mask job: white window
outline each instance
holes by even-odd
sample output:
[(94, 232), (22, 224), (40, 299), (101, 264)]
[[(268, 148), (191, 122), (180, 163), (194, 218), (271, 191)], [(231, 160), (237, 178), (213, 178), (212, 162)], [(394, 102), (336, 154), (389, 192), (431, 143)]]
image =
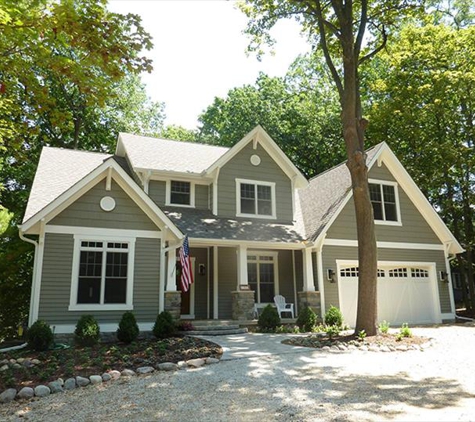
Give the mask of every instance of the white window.
[(278, 294), (277, 253), (267, 252), (265, 253), (253, 253), (247, 257), (248, 265), (248, 283), (250, 287), (255, 293), (255, 303), (273, 303), (274, 296)]
[(374, 218), (376, 224), (401, 225), (398, 193), (397, 184), (393, 182), (370, 180), (369, 183), (370, 199), (373, 207)]
[(133, 278), (133, 261), (135, 245), (135, 239), (104, 239), (92, 238), (86, 239), (75, 236), (75, 247), (73, 259), (73, 271), (69, 310), (132, 310)]
[(195, 207), (194, 188), (194, 183), (186, 181), (168, 180), (166, 184), (166, 205), (171, 205), (185, 207)]
[(260, 218), (276, 218), (275, 191), (275, 183), (271, 182), (264, 182), (241, 179), (236, 179), (236, 198), (237, 216)]

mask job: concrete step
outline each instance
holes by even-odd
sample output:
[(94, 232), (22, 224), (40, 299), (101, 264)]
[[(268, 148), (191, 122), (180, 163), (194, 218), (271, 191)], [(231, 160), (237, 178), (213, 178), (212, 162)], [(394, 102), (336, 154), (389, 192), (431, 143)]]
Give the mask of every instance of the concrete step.
[(207, 331), (216, 330), (231, 329), (233, 330), (241, 328), (237, 324), (231, 325), (211, 325), (193, 324), (194, 329), (197, 331)]
[(247, 328), (242, 328), (236, 327), (238, 328), (220, 327), (213, 327), (213, 330), (208, 327), (201, 329), (196, 329), (192, 331), (187, 331), (181, 332), (181, 334), (188, 335), (212, 336), (228, 335), (237, 334), (243, 334), (248, 332)]

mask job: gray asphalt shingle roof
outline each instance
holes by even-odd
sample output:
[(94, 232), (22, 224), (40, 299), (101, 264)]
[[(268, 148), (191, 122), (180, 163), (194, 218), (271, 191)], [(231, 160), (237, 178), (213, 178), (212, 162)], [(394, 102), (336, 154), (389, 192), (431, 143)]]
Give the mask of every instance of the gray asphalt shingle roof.
[[(314, 241), (326, 226), (341, 204), (351, 189), (351, 181), (350, 174), (345, 162), (344, 162), (318, 175), (311, 179), (307, 187), (298, 191), (297, 198), (298, 203), (296, 207), (300, 214), (299, 221), (306, 239)], [(367, 157), (367, 164), (369, 164), (378, 151), (382, 144), (378, 145), (366, 151)]]
[(132, 166), (136, 168), (187, 173), (201, 173), (210, 166), (229, 150), (229, 148), (196, 143), (160, 139), (129, 134), (125, 133), (121, 133), (120, 138)]

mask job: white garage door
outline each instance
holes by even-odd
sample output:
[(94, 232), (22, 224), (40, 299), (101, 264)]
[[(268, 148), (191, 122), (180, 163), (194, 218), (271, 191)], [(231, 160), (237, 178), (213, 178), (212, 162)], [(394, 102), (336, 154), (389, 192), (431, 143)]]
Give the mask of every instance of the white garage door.
[[(416, 266), (381, 266), (378, 269), (378, 322), (385, 320), (391, 324), (398, 325), (406, 322), (410, 324), (418, 324), (439, 322), (437, 317), (434, 287), (435, 284), (428, 267)], [(358, 284), (358, 266), (339, 266), (339, 288), (340, 308), (347, 324), (354, 328), (356, 321), (356, 315)]]

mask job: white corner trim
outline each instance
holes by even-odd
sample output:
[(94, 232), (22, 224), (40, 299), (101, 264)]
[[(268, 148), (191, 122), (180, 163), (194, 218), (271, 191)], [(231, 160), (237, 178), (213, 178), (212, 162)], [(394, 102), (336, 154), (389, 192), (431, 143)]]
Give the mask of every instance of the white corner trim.
[[(186, 180), (179, 178), (174, 179), (166, 179), (166, 188), (165, 205), (170, 206), (188, 208), (195, 208), (195, 181)], [(173, 181), (190, 183), (190, 204), (177, 204), (171, 202), (171, 182)]]
[(219, 316), (218, 309), (218, 272), (219, 268), (218, 261), (218, 248), (215, 244), (215, 246), (213, 246), (213, 319), (217, 320)]
[(46, 225), (45, 232), (47, 233), (70, 234), (77, 235), (101, 237), (118, 238), (158, 238), (156, 239), (162, 238), (162, 232), (158, 231), (139, 230), (121, 229), (95, 228), (91, 227), (74, 226)]
[(323, 241), (317, 245), (316, 254), (317, 273), (318, 281), (318, 285), (320, 293), (321, 314), (321, 318), (324, 320), (326, 310), (325, 297), (325, 285), (324, 287), (325, 281), (323, 267), (323, 258), (322, 254), (323, 246)]
[[(133, 310), (134, 267), (135, 263), (135, 237), (118, 237), (95, 235), (90, 235), (76, 234), (74, 237), (74, 243), (71, 280), (70, 300), (68, 310), (71, 311), (102, 311), (125, 310)], [(81, 241), (100, 241), (104, 242), (113, 241), (124, 243), (128, 243), (127, 254), (128, 252), (126, 298), (126, 304), (78, 304), (77, 300), (81, 245)], [(100, 300), (103, 301), (104, 296), (106, 263), (107, 253), (103, 253), (101, 284), (101, 291)], [(108, 250), (104, 246), (104, 251)]]
[[(248, 179), (235, 178), (236, 186), (236, 217), (245, 217), (263, 219), (276, 219), (276, 201), (275, 182), (260, 181)], [(257, 200), (258, 202), (257, 191), (258, 191), (257, 186), (269, 186), (271, 189), (271, 215), (253, 214), (241, 213), (241, 194), (240, 190), (241, 184), (250, 184), (255, 186), (255, 199), (256, 213), (257, 211)]]
[[(164, 238), (161, 239), (160, 257), (159, 272), (160, 270), (159, 279), (159, 313), (164, 312), (165, 296), (164, 298), (165, 293), (166, 273), (165, 275), (166, 267), (165, 248), (166, 246)], [(164, 232), (166, 238), (166, 233), (168, 230), (167, 226), (164, 228), (165, 234)]]
[(29, 317), (29, 325), (30, 325), (37, 321), (39, 316), (39, 312), (40, 298), (42, 275), (43, 263), (45, 244), (45, 223), (43, 219), (40, 222), (40, 231), (37, 251), (38, 255), (36, 261), (36, 271), (34, 274), (34, 280), (32, 288), (32, 302), (30, 308), (32, 312)]
[(218, 213), (218, 180), (220, 171), (220, 167), (216, 167), (215, 175), (213, 183), (213, 206), (212, 213), (215, 215), (219, 214)]
[[(412, 243), (395, 242), (391, 242), (377, 241), (377, 248), (402, 249), (429, 250), (437, 250), (444, 251), (444, 245), (438, 244)], [(358, 247), (358, 240), (340, 239), (332, 239), (328, 238), (323, 241), (323, 245), (328, 246)]]

